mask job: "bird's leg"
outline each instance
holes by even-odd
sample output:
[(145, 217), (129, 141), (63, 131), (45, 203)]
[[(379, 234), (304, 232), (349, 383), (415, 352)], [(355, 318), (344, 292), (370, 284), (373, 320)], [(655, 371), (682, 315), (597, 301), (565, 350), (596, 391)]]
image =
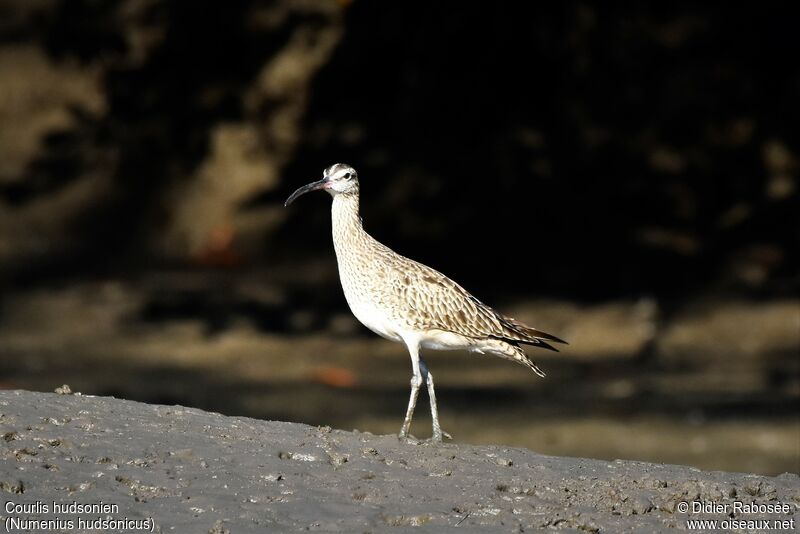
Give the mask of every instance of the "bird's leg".
[(420, 387), (423, 381), (420, 370), (419, 362), (418, 345), (414, 343), (408, 343), (407, 345), (411, 357), (413, 373), (410, 384), (411, 386), (411, 391), (406, 415), (398, 437), (404, 438), (408, 437), (408, 435), (419, 392)]
[(435, 393), (433, 377), (424, 361), (420, 357), (419, 365), (422, 377), (427, 385), (431, 411), (433, 433), (432, 438), (432, 442), (442, 442), (444, 436), (449, 439), (453, 439), (449, 433), (442, 431), (439, 421), (438, 410)]
[(406, 415), (398, 437), (404, 438), (408, 437), (411, 423), (417, 400), (420, 387), (422, 383), (422, 378), (415, 374), (411, 379), (411, 391)]

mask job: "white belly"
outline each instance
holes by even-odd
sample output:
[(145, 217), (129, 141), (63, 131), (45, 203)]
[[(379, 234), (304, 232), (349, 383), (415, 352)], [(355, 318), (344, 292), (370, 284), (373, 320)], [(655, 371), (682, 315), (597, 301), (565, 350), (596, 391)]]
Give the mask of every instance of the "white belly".
[(436, 330), (431, 330), (420, 334), (420, 347), (437, 350), (467, 350), (474, 351), (475, 349), (473, 342), (458, 334)]
[(400, 342), (417, 342), (421, 348), (440, 350), (470, 350), (475, 351), (476, 349), (467, 339), (457, 334), (435, 330), (425, 332), (410, 330), (390, 320), (374, 306), (362, 303), (352, 302), (348, 299), (348, 303), (353, 314), (362, 324), (377, 334), (387, 339)]
[(361, 302), (356, 299), (352, 299), (346, 294), (346, 298), (349, 306), (354, 316), (365, 326), (377, 334), (385, 338), (396, 341), (403, 341), (396, 325), (383, 313), (372, 304)]

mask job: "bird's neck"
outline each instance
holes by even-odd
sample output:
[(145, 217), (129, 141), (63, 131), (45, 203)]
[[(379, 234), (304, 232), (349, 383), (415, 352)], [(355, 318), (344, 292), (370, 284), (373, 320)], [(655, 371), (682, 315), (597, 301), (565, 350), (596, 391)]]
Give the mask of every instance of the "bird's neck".
[(333, 239), (335, 244), (349, 242), (353, 240), (361, 240), (364, 236), (364, 232), (359, 212), (359, 196), (356, 194), (339, 194), (333, 197), (332, 210), (332, 225)]

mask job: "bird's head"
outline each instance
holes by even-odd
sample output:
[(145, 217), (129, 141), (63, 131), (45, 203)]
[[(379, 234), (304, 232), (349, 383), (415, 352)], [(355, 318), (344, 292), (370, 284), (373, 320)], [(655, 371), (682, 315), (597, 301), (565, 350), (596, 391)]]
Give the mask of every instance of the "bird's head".
[(289, 205), (300, 196), (308, 192), (321, 189), (327, 191), (333, 196), (341, 194), (357, 194), (359, 190), (358, 178), (355, 170), (349, 165), (338, 163), (329, 167), (324, 170), (322, 179), (299, 188), (286, 200), (285, 206)]

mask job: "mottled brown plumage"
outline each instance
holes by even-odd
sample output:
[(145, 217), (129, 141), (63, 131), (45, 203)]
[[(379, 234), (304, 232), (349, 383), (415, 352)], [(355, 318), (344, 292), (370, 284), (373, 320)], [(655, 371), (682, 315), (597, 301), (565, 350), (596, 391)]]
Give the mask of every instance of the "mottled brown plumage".
[(376, 240), (364, 231), (359, 214), (359, 188), (355, 170), (343, 164), (337, 164), (326, 169), (323, 180), (300, 189), (287, 200), (287, 204), (308, 190), (326, 189), (333, 195), (332, 216), (332, 230), (340, 277), (346, 299), (355, 316), (366, 326), (383, 337), (406, 343), (411, 355), (414, 372), (409, 410), (400, 435), (407, 434), (422, 377), (428, 385), (434, 421), (434, 439), (441, 439), (442, 433), (438, 423), (432, 377), (418, 354), (419, 348), (430, 348), (443, 350), (462, 349), (480, 353), (491, 353), (527, 366), (542, 377), (544, 373), (527, 356), (519, 345), (530, 345), (556, 351), (548, 342), (566, 343), (557, 337), (535, 329), (496, 311), (481, 302), (458, 284), (434, 269), (398, 254)]

